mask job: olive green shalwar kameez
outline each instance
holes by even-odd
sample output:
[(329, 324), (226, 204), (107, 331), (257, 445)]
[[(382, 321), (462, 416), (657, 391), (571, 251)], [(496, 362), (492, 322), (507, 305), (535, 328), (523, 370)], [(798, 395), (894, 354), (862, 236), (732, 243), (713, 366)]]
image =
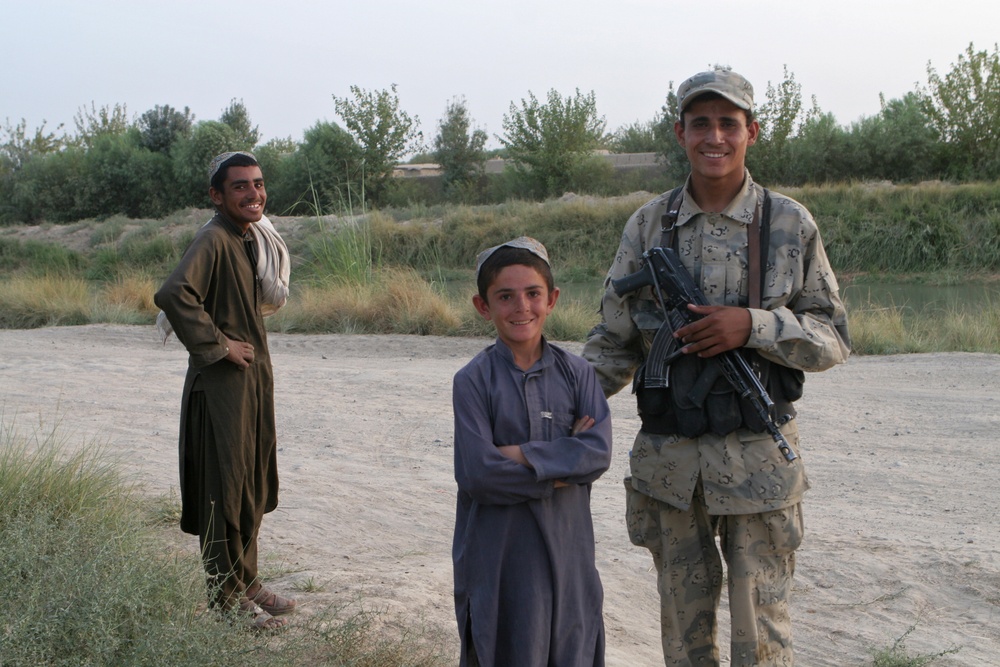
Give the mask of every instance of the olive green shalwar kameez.
[[(179, 445), (182, 506), (181, 530), (199, 535), (210, 585), (219, 585), (214, 602), (226, 608), (235, 606), (257, 577), (257, 534), (264, 514), (276, 509), (278, 488), (272, 370), (255, 271), (245, 244), (252, 231), (245, 236), (236, 225), (218, 213), (196, 236), (178, 265), (153, 298), (165, 313), (178, 338), (189, 352), (189, 363), (182, 398)], [(226, 338), (253, 344), (254, 358), (245, 370), (227, 360)]]

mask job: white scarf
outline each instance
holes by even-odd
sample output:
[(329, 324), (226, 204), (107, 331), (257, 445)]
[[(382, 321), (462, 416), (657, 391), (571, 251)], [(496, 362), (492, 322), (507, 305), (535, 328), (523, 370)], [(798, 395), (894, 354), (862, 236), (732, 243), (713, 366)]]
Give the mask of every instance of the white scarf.
[[(272, 315), (286, 303), (289, 292), (290, 259), (286, 244), (266, 216), (262, 216), (260, 221), (252, 223), (257, 247), (257, 262), (256, 271), (261, 291), (261, 312), (266, 317)], [(156, 326), (164, 345), (173, 331), (165, 312), (159, 311), (156, 321)]]

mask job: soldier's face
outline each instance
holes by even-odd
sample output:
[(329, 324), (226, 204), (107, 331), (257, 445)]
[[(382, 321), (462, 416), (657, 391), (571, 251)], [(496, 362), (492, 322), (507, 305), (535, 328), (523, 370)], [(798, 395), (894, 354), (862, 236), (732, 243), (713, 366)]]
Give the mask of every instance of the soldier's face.
[(748, 126), (745, 111), (723, 98), (715, 98), (704, 101), (694, 100), (684, 112), (685, 124), (675, 123), (675, 133), (680, 144), (684, 147), (691, 166), (693, 178), (707, 182), (729, 185), (742, 183), (747, 148), (756, 141), (759, 131), (759, 124), (754, 120)]
[(229, 166), (221, 191), (210, 187), (210, 196), (213, 203), (228, 219), (246, 229), (250, 223), (259, 221), (263, 214), (267, 196), (261, 169), (257, 166)]

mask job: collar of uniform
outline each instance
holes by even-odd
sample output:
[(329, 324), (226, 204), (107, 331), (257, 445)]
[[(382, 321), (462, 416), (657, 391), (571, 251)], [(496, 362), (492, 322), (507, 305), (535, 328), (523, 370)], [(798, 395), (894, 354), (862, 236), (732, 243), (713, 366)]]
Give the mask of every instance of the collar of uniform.
[(539, 371), (546, 367), (552, 363), (552, 354), (548, 342), (543, 335), (541, 339), (542, 353), (540, 358), (531, 368), (526, 371), (521, 369), (516, 365), (512, 351), (506, 343), (498, 336), (495, 341), (495, 346), (494, 348), (499, 356), (514, 369), (522, 373), (531, 373)]
[[(743, 224), (748, 224), (752, 222), (758, 201), (758, 189), (755, 185), (748, 170), (744, 169), (744, 180), (742, 188), (726, 209), (720, 214)], [(677, 226), (683, 225), (698, 215), (705, 213), (696, 203), (690, 193), (690, 184), (691, 178), (689, 174), (684, 186), (684, 197), (678, 215)]]

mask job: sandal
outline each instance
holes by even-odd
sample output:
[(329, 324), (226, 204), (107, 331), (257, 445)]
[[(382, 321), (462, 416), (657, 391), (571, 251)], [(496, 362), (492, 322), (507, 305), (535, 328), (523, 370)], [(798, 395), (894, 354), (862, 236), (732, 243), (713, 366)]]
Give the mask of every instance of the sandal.
[(257, 604), (267, 613), (273, 616), (280, 616), (289, 613), (295, 609), (296, 605), (296, 600), (282, 597), (262, 586), (252, 595), (248, 595), (249, 600)]
[(239, 609), (239, 613), (240, 617), (245, 619), (247, 628), (254, 631), (273, 631), (281, 629), (288, 624), (287, 619), (282, 619), (276, 618), (271, 614), (264, 610), (261, 606), (246, 598), (240, 600)]

